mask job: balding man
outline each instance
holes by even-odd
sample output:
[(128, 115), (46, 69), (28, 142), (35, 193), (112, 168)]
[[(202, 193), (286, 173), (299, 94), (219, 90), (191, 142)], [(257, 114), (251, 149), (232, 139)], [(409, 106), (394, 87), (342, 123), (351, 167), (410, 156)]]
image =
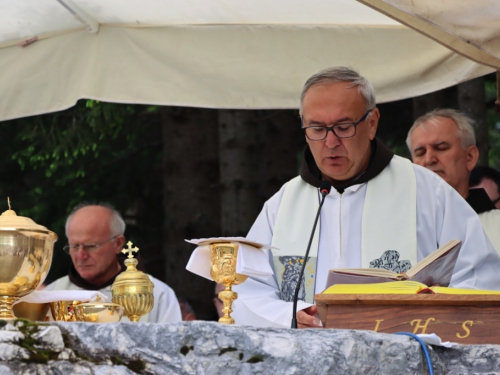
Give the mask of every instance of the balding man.
[(479, 152), (476, 146), (475, 132), (473, 127), (474, 121), (462, 113), (453, 109), (437, 109), (418, 118), (408, 132), (407, 144), (412, 156), (413, 162), (437, 173), (464, 198), (479, 216), (484, 230), (498, 253), (500, 254), (500, 210), (496, 209), (483, 188), (469, 189), (469, 177), (478, 160)]
[[(72, 264), (68, 276), (63, 277), (48, 285), (46, 290), (97, 290), (111, 298), (111, 287), (117, 275), (126, 269), (118, 257), (125, 243), (125, 223), (119, 213), (112, 207), (106, 204), (91, 205), (83, 204), (76, 207), (67, 218), (66, 225), (66, 235), (69, 243), (63, 248), (71, 256)], [(140, 322), (157, 322), (164, 323), (181, 321), (181, 314), (179, 305), (175, 294), (171, 288), (156, 278), (148, 275), (154, 286), (154, 306), (151, 312), (141, 317)], [(127, 317), (122, 318), (127, 321)]]

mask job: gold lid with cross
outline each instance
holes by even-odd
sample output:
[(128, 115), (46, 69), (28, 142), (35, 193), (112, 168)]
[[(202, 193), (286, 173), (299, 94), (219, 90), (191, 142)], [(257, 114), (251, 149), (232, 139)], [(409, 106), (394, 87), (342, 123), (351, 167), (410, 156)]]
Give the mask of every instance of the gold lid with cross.
[(153, 289), (154, 285), (146, 274), (137, 269), (138, 260), (134, 258), (133, 253), (139, 252), (139, 248), (133, 247), (133, 243), (129, 241), (126, 248), (122, 249), (122, 253), (127, 254), (127, 258), (124, 263), (127, 269), (118, 275), (111, 287), (112, 295), (112, 302), (124, 306), (124, 316), (128, 317), (130, 321), (137, 322), (141, 316), (150, 312), (153, 307), (154, 303)]

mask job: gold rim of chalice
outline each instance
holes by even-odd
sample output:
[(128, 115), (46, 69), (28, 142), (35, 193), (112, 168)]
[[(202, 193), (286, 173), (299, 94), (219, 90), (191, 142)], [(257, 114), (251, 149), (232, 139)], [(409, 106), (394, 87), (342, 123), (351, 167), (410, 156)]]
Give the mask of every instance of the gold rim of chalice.
[(124, 307), (118, 304), (113, 303), (93, 302), (89, 302), (87, 303), (83, 303), (75, 306), (75, 312), (76, 320), (81, 322), (102, 323), (112, 323), (119, 322), (123, 315)]

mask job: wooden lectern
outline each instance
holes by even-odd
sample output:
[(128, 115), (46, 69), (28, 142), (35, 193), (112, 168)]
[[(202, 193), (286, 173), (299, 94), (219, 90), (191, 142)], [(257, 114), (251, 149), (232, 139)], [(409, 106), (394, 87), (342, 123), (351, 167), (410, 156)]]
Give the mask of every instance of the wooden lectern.
[(403, 332), (422, 333), (435, 333), (444, 341), (456, 342), (460, 344), (500, 344), (500, 295), (463, 295), (439, 294), (317, 294), (315, 298), (321, 320), (324, 328), (369, 330), (385, 333)]

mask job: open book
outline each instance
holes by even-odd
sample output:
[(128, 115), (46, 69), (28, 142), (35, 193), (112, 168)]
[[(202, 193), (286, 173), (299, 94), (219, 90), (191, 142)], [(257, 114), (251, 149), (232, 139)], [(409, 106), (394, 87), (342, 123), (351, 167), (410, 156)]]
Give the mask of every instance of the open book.
[(456, 240), (452, 240), (447, 243), (420, 261), (415, 265), (405, 272), (400, 274), (385, 269), (375, 268), (367, 268), (335, 269), (329, 271), (326, 288), (336, 284), (361, 284), (382, 283), (392, 281), (412, 280), (430, 286), (436, 285), (445, 287), (449, 285), (461, 246), (461, 241)]
[(331, 286), (324, 291), (323, 294), (419, 294), (423, 293), (438, 294), (460, 294), (493, 295), (491, 294), (500, 295), (500, 291), (480, 290), (469, 289), (451, 288), (439, 286), (428, 286), (419, 282), (408, 280), (403, 281), (397, 281), (381, 283), (365, 284), (336, 284)]

